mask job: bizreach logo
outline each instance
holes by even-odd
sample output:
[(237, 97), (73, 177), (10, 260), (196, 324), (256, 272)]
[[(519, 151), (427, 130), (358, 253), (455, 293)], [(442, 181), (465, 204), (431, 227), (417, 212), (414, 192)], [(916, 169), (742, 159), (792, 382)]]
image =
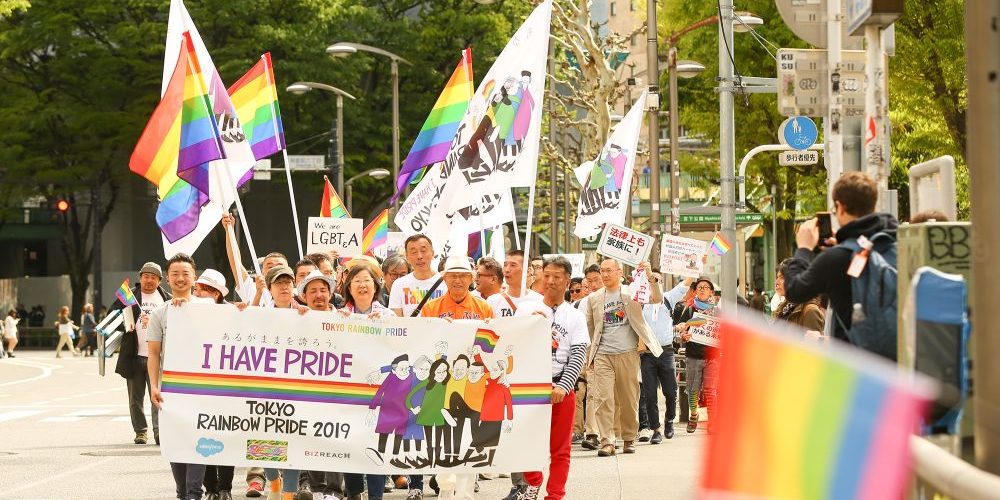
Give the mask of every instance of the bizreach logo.
[(196, 452), (204, 457), (208, 457), (222, 452), (224, 448), (224, 444), (221, 442), (216, 440), (205, 438), (200, 438), (197, 443), (196, 448)]
[(286, 462), (288, 458), (287, 454), (288, 445), (288, 441), (260, 440), (247, 440), (247, 451), (246, 456), (247, 460), (253, 460), (277, 462)]

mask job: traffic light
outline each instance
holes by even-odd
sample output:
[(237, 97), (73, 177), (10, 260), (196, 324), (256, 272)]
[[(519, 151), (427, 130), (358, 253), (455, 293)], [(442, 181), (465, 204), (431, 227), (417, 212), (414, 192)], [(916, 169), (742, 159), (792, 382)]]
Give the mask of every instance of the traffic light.
[(58, 199), (55, 205), (56, 209), (61, 213), (65, 214), (70, 208), (70, 202), (65, 199)]

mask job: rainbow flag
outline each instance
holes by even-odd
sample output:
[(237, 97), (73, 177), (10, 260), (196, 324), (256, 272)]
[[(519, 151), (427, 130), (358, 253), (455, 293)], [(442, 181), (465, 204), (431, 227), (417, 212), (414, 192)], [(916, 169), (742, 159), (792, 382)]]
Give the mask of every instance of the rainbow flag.
[(137, 300), (131, 290), (129, 284), (128, 278), (126, 278), (118, 289), (115, 294), (118, 299), (124, 306), (129, 307), (138, 304)]
[(332, 186), (327, 176), (324, 176), (324, 191), (321, 203), (320, 217), (346, 218), (351, 218), (350, 214), (337, 193)]
[(474, 93), (472, 73), (472, 53), (470, 47), (463, 51), (461, 60), (451, 76), (424, 123), (399, 172), (396, 182), (396, 191), (389, 203), (394, 203), (406, 188), (424, 167), (445, 160), (459, 126), (464, 118), (468, 104)]
[(175, 68), (162, 99), (153, 112), (130, 158), (129, 166), (131, 170), (156, 184), (160, 201), (156, 216), (157, 222), (165, 238), (172, 243), (187, 235), (197, 227), (201, 209), (209, 200), (208, 162), (225, 157), (218, 128), (189, 33), (185, 31)]
[(709, 247), (712, 252), (717, 256), (721, 256), (731, 250), (731, 243), (727, 241), (721, 232), (717, 232), (710, 243)]
[(920, 381), (909, 383), (891, 365), (852, 348), (837, 346), (822, 347), (803, 341), (801, 332), (774, 332), (775, 327), (741, 318), (738, 323), (724, 318), (721, 325), (721, 349), (725, 353), (718, 391), (717, 415), (709, 415), (711, 429), (701, 482), (702, 498), (863, 499), (902, 498), (910, 470), (909, 438), (918, 425), (934, 391)]
[(285, 143), (270, 52), (262, 55), (260, 60), (241, 78), (227, 90), (251, 147), (255, 159), (260, 160), (286, 148)]
[(486, 353), (493, 353), (499, 340), (499, 336), (491, 330), (479, 328), (476, 333), (473, 345), (478, 346)]
[(363, 252), (368, 255), (372, 255), (374, 249), (387, 244), (388, 234), (388, 209), (384, 209), (381, 213), (366, 226), (363, 231), (362, 246)]

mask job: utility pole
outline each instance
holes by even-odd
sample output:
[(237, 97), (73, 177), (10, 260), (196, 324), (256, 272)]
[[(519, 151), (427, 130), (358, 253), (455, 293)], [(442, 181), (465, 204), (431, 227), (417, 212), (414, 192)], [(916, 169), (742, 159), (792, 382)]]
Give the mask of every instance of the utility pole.
[(832, 211), (833, 205), (832, 196), (833, 186), (843, 172), (843, 162), (842, 107), (840, 86), (842, 35), (841, 0), (826, 0), (827, 8), (827, 65), (829, 69), (830, 81), (827, 87), (829, 108), (824, 123), (824, 136), (825, 140), (824, 161), (827, 172), (827, 205)]
[(669, 79), (669, 94), (670, 160), (670, 234), (677, 237), (680, 233), (680, 201), (679, 197), (680, 177), (679, 146), (679, 111), (677, 81), (677, 54), (676, 45), (671, 42), (668, 55)]
[(884, 59), (882, 47), (881, 26), (874, 24), (864, 25), (866, 52), (865, 72), (867, 85), (865, 95), (865, 110), (866, 120), (864, 125), (865, 143), (865, 172), (877, 181), (879, 199), (878, 203), (879, 211), (888, 212), (890, 207), (890, 200), (888, 200), (888, 171), (885, 161), (885, 129), (885, 117), (883, 77), (884, 71)]
[[(734, 71), (732, 47), (733, 47), (733, 0), (720, 0), (720, 27), (718, 37), (720, 100), (720, 157), (721, 203), (721, 231), (724, 238), (732, 244), (736, 244), (735, 212), (736, 208), (735, 191), (735, 156), (734, 93), (736, 89), (736, 83), (733, 77)], [(738, 251), (732, 250), (722, 255), (721, 283), (723, 304), (735, 310), (737, 293)]]
[[(648, 138), (650, 177), (650, 235), (653, 239), (653, 247), (650, 254), (650, 260), (653, 265), (659, 267), (659, 239), (662, 227), (660, 213), (660, 191), (661, 187), (660, 176), (659, 133), (659, 85), (660, 75), (658, 63), (658, 36), (656, 7), (658, 2), (647, 0), (647, 65), (648, 91), (647, 102), (649, 111), (648, 116), (649, 133)], [(675, 120), (671, 115), (671, 127)], [(674, 82), (670, 82), (673, 90)]]

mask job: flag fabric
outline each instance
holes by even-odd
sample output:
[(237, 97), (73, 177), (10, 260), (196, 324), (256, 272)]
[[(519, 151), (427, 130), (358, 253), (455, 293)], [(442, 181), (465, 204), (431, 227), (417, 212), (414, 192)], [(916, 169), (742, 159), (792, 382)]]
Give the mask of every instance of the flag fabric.
[(365, 255), (374, 255), (374, 250), (387, 244), (388, 240), (388, 209), (385, 209), (363, 229), (362, 250)]
[(320, 217), (345, 218), (351, 218), (350, 214), (338, 195), (336, 191), (332, 186), (327, 176), (324, 176), (324, 190), (321, 204)]
[(200, 66), (189, 35), (185, 34), (180, 41), (182, 49), (178, 53), (167, 91), (153, 112), (130, 158), (129, 166), (131, 170), (156, 184), (160, 202), (156, 215), (156, 220), (165, 241), (175, 242), (189, 235), (197, 228), (203, 207), (209, 200), (210, 186), (208, 163), (224, 156), (219, 134), (201, 77)]
[(895, 365), (850, 347), (816, 345), (803, 340), (801, 331), (775, 331), (782, 328), (742, 317), (737, 321), (724, 318), (720, 327), (721, 349), (725, 354), (720, 372), (718, 415), (710, 415), (711, 428), (701, 482), (701, 498), (863, 499), (902, 498), (910, 471), (909, 439), (934, 393), (934, 388), (918, 378), (910, 382), (898, 374)]
[(260, 60), (241, 78), (227, 90), (256, 160), (266, 158), (286, 148), (270, 52), (262, 55)]
[(494, 331), (481, 328), (477, 330), (474, 340), (474, 346), (477, 346), (481, 348), (484, 353), (493, 353), (499, 340), (499, 337)]
[(126, 278), (116, 292), (116, 296), (123, 305), (127, 307), (133, 306), (139, 304), (133, 293), (129, 285), (129, 280)]
[(467, 47), (462, 53), (462, 58), (442, 91), (425, 121), (399, 172), (399, 176), (396, 180), (396, 191), (390, 202), (394, 204), (405, 188), (417, 178), (426, 166), (445, 160), (460, 124), (465, 116), (468, 105), (473, 93), (472, 51)]
[(586, 162), (574, 171), (581, 182), (582, 190), (579, 198), (578, 213), (574, 228), (574, 234), (581, 239), (590, 238), (599, 234), (607, 223), (624, 225), (627, 208), (631, 201), (630, 195), (637, 148), (646, 106), (646, 91), (643, 91), (626, 115), (615, 127), (597, 159)]
[(725, 238), (721, 232), (716, 232), (712, 240), (709, 245), (709, 249), (717, 256), (721, 256), (730, 251), (732, 247), (730, 242)]

